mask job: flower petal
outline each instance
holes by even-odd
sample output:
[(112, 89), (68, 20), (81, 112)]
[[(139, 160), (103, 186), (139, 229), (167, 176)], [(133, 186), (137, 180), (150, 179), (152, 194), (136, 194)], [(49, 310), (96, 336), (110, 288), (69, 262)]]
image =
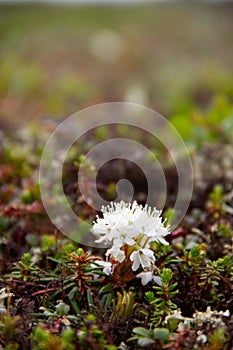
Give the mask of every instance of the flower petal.
[(136, 275), (137, 278), (141, 278), (141, 282), (143, 286), (144, 286), (150, 282), (151, 281), (152, 281), (153, 276), (153, 272), (151, 271), (145, 271), (147, 272), (142, 272)]

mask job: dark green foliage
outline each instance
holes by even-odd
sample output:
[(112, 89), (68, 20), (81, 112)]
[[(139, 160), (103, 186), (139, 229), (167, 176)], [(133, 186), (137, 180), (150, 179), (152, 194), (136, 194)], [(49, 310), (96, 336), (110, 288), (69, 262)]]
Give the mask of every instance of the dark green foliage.
[(172, 301), (172, 300), (178, 293), (177, 287), (177, 283), (171, 283), (172, 277), (172, 273), (171, 269), (165, 268), (161, 271), (160, 275), (162, 282), (161, 286), (154, 286), (155, 294), (148, 292), (144, 294), (146, 298), (150, 303), (153, 307), (153, 311), (151, 321), (154, 326), (164, 325), (165, 317), (169, 314), (171, 310), (177, 307)]

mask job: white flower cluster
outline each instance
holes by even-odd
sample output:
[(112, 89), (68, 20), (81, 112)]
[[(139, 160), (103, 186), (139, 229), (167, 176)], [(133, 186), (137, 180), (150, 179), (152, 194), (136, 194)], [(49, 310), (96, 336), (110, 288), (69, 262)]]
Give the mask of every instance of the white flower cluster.
[(224, 326), (224, 323), (222, 319), (224, 317), (230, 317), (230, 313), (229, 310), (223, 311), (210, 310), (212, 308), (208, 306), (205, 312), (197, 311), (194, 313), (192, 317), (186, 317), (182, 316), (180, 308), (173, 311), (168, 315), (166, 316), (165, 321), (166, 325), (168, 323), (170, 319), (176, 319), (184, 322), (179, 324), (178, 330), (182, 331), (191, 329), (190, 328), (190, 323), (195, 324), (196, 327), (201, 327), (205, 323), (210, 323), (214, 325), (215, 326)]
[[(130, 246), (132, 251), (129, 258), (132, 263), (132, 270), (136, 271), (141, 267), (144, 271), (137, 275), (142, 281), (143, 286), (153, 279), (154, 281), (158, 283), (158, 277), (154, 276), (152, 272), (155, 259), (154, 252), (150, 248), (151, 242), (157, 241), (164, 244), (168, 244), (164, 237), (169, 234), (169, 228), (165, 226), (162, 220), (160, 211), (147, 206), (143, 207), (135, 201), (132, 204), (121, 201), (120, 203), (112, 203), (108, 206), (102, 208), (103, 218), (98, 217), (92, 228), (92, 232), (99, 237), (95, 242), (99, 243), (103, 242), (112, 244), (111, 248), (106, 251), (107, 260), (110, 256), (116, 263), (122, 263), (126, 258), (126, 253), (124, 247)], [(105, 271), (110, 271), (109, 260), (107, 263)]]

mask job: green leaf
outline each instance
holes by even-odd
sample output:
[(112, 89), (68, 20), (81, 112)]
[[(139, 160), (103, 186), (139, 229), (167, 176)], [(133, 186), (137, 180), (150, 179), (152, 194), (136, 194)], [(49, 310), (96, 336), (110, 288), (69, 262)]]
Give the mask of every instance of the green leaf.
[(136, 327), (133, 329), (133, 333), (134, 333), (140, 336), (144, 337), (148, 337), (152, 335), (152, 332), (151, 331), (146, 329), (142, 327)]
[(164, 343), (168, 338), (169, 334), (169, 331), (165, 328), (157, 328), (153, 330), (153, 334), (155, 339), (159, 339), (160, 340)]
[(172, 276), (172, 270), (168, 268), (164, 268), (162, 271), (162, 273), (160, 275), (161, 279), (162, 277), (163, 284), (169, 284), (170, 280), (171, 282)]
[(112, 286), (113, 288), (112, 284), (107, 284), (107, 285), (102, 287), (99, 292), (99, 294), (106, 293), (107, 293), (111, 291), (112, 291)]
[[(76, 286), (74, 287), (73, 288), (69, 293), (68, 295), (69, 299), (71, 298), (72, 300), (78, 291), (78, 287)], [(68, 287), (72, 286), (74, 284), (71, 284), (67, 286), (64, 288), (64, 290)]]
[(149, 338), (140, 338), (138, 341), (138, 345), (144, 347), (154, 344), (155, 342), (153, 339)]
[(68, 299), (69, 298), (71, 304), (73, 307), (76, 313), (76, 314), (80, 314), (81, 312), (78, 306), (76, 301), (74, 299), (70, 299), (68, 295)]
[(68, 315), (70, 308), (70, 306), (62, 302), (60, 302), (56, 307), (56, 311), (59, 316), (63, 316)]
[(148, 303), (152, 303), (155, 299), (155, 296), (153, 292), (151, 291), (145, 293), (145, 298)]
[(90, 311), (94, 313), (95, 315), (96, 313), (94, 309), (94, 303), (91, 291), (89, 288), (87, 291), (87, 298), (88, 304)]

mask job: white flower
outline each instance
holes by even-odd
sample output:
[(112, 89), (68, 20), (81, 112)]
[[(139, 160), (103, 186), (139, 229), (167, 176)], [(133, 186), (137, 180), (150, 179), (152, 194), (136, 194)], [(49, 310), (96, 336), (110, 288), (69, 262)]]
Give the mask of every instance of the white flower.
[(103, 272), (107, 275), (113, 274), (112, 273), (112, 264), (109, 262), (98, 260), (94, 263), (102, 267), (104, 267), (103, 270)]
[(113, 246), (113, 247), (107, 250), (106, 255), (107, 256), (111, 255), (114, 259), (120, 263), (123, 262), (126, 256), (125, 257), (125, 252), (120, 249), (119, 247), (115, 246)]
[(127, 235), (121, 235), (121, 237), (119, 238), (114, 239), (113, 241), (113, 245), (119, 247), (119, 248), (123, 246), (125, 244), (129, 245), (130, 246), (134, 245), (135, 243), (136, 245), (136, 241), (135, 240), (131, 238), (126, 236)]
[(164, 244), (168, 244), (163, 237), (169, 234), (169, 228), (165, 227), (160, 216), (161, 212), (146, 205), (144, 208), (135, 201), (132, 204), (121, 201), (120, 203), (112, 203), (108, 206), (102, 208), (103, 215), (102, 219), (98, 217), (92, 228), (92, 232), (96, 235), (101, 236), (96, 242), (101, 243), (102, 241), (111, 242), (115, 239), (120, 239), (116, 241), (118, 246), (122, 246), (125, 244), (131, 245), (135, 244), (135, 241), (139, 235), (145, 235), (144, 239), (145, 247), (149, 247), (149, 243), (153, 241), (159, 241)]
[(159, 276), (155, 276), (153, 273), (153, 271), (144, 271), (136, 275), (137, 278), (141, 278), (141, 282), (143, 286), (144, 286), (153, 280), (157, 285), (161, 286), (162, 284), (162, 280)]
[(7, 289), (8, 288), (3, 287), (5, 288), (0, 289), (0, 307), (3, 307), (4, 305), (4, 299), (10, 298), (10, 297), (14, 296), (14, 294), (9, 292)]
[(133, 225), (134, 217), (135, 207), (137, 207), (137, 203), (135, 201), (132, 206), (131, 203), (127, 204), (123, 202), (117, 203), (112, 203), (108, 206), (102, 208), (103, 218), (97, 217), (97, 221), (93, 224), (92, 231), (95, 235), (102, 235), (96, 242), (97, 243), (104, 241), (111, 241), (115, 238), (119, 238), (123, 239), (132, 238), (135, 234)]
[[(99, 243), (104, 241), (106, 243), (111, 242), (112, 244), (111, 248), (107, 250), (106, 255), (107, 259), (109, 257), (115, 260), (115, 262), (121, 263), (129, 258), (132, 263), (132, 270), (137, 271), (140, 267), (145, 270), (151, 270), (155, 261), (154, 253), (150, 248), (150, 242), (158, 241), (164, 244), (168, 244), (164, 238), (169, 232), (169, 228), (165, 226), (161, 216), (161, 212), (148, 206), (142, 207), (142, 205), (138, 205), (135, 200), (132, 204), (121, 201), (120, 203), (112, 203), (106, 207), (102, 207), (103, 218), (98, 217), (92, 228), (92, 232), (99, 237), (95, 242)], [(140, 274), (137, 277), (141, 278), (143, 286), (152, 280), (157, 284), (161, 284), (161, 280), (159, 276), (154, 276), (151, 271), (145, 271)], [(111, 265), (106, 266), (106, 271), (110, 272), (113, 268)], [(131, 253), (127, 246), (133, 246), (133, 252)]]
[(138, 270), (138, 269), (140, 266), (141, 265), (143, 269), (148, 268), (150, 268), (153, 263), (155, 262), (155, 258), (154, 253), (152, 250), (145, 248), (143, 248), (133, 252), (130, 256), (130, 260), (133, 262), (132, 269), (134, 271)]
[(177, 329), (179, 333), (180, 332), (184, 332), (190, 330), (190, 322), (188, 321), (183, 321), (185, 322), (180, 322)]
[(145, 271), (147, 272), (142, 272), (136, 275), (137, 278), (141, 278), (141, 282), (143, 286), (144, 286), (151, 281), (152, 281), (153, 277), (153, 272), (151, 271)]
[[(138, 210), (138, 218), (134, 223), (135, 227), (135, 231), (139, 234), (144, 234), (146, 238), (147, 236), (148, 238), (147, 242), (148, 241), (149, 243), (153, 241), (159, 241), (164, 244), (168, 244), (168, 243), (163, 237), (169, 234), (169, 228), (164, 226), (164, 222), (162, 220), (161, 216), (161, 212), (155, 209), (155, 207), (152, 211), (151, 207), (145, 206), (144, 210), (140, 207)], [(140, 214), (139, 216), (139, 212), (140, 210)]]

